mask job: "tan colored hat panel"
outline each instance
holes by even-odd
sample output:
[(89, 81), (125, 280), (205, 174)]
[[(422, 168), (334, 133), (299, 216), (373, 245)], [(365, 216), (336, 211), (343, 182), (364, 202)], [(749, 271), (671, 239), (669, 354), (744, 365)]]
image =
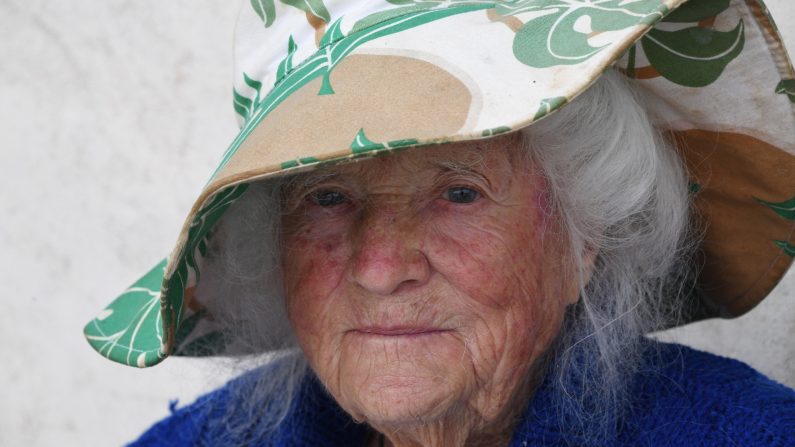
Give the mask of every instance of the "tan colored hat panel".
[(709, 222), (702, 247), (711, 260), (705, 266), (700, 278), (701, 291), (732, 316), (745, 313), (757, 304), (779, 280), (792, 261), (775, 243), (776, 239), (794, 242), (793, 229), (794, 224), (755, 199), (771, 202), (784, 202), (791, 198), (795, 187), (795, 159), (785, 152), (760, 140), (743, 134), (700, 130), (689, 130), (675, 133), (693, 179), (699, 186), (695, 201), (701, 220)]
[(470, 109), (471, 93), (464, 83), (437, 65), (412, 58), (388, 55), (349, 55), (332, 71), (330, 79), (334, 95), (318, 95), (322, 80), (318, 78), (299, 89), (269, 114), (253, 132), (218, 177), (218, 182), (251, 170), (308, 156), (329, 155), (350, 152), (351, 144), (361, 128), (369, 141), (384, 142), (407, 138), (423, 139), (455, 134), (465, 123)]

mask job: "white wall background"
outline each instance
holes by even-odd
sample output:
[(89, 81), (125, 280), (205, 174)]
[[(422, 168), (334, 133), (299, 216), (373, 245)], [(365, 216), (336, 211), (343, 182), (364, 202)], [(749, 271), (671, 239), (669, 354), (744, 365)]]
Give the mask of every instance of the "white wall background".
[[(232, 32), (237, 3), (226, 0), (118, 0), (88, 1), (0, 0), (0, 186), (0, 275), (3, 293), (0, 317), (0, 445), (54, 446), (117, 445), (133, 439), (154, 421), (167, 415), (168, 400), (178, 397), (184, 403), (223, 381), (226, 374), (209, 362), (172, 358), (156, 368), (141, 370), (116, 365), (96, 355), (82, 338), (82, 325), (169, 250), (194, 197), (237, 130), (231, 106)], [(795, 275), (791, 274), (753, 313), (733, 321), (714, 321), (696, 324), (665, 335), (681, 342), (743, 360), (780, 381), (795, 387)], [(790, 47), (795, 49), (795, 8), (789, 0), (768, 0)]]

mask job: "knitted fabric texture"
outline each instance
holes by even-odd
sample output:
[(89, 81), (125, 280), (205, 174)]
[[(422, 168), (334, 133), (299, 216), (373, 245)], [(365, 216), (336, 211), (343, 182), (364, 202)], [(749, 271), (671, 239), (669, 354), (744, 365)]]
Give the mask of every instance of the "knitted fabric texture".
[[(632, 399), (629, 410), (623, 415), (615, 433), (611, 433), (609, 440), (600, 439), (597, 445), (632, 446), (795, 446), (795, 391), (767, 378), (743, 363), (675, 344), (650, 342), (649, 361), (639, 372), (631, 385)], [(324, 390), (313, 376), (304, 383), (285, 420), (276, 431), (255, 440), (256, 426), (249, 432), (231, 436), (218, 421), (230, 408), (232, 396), (246, 395), (237, 387), (245, 387), (254, 372), (246, 374), (184, 408), (172, 409), (172, 415), (150, 428), (131, 446), (220, 446), (224, 445), (277, 446), (364, 446), (369, 433), (367, 425), (355, 423)], [(544, 382), (534, 395), (516, 428), (510, 446), (561, 446), (593, 444), (593, 440), (585, 439), (569, 428), (555, 409), (551, 383)], [(268, 411), (267, 404), (263, 404), (263, 411)]]

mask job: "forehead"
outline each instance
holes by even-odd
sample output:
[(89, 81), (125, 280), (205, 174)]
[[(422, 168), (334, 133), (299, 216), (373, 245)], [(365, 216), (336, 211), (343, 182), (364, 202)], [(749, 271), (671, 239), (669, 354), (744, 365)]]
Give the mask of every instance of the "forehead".
[(509, 174), (518, 166), (525, 166), (519, 161), (524, 159), (522, 151), (522, 138), (518, 132), (486, 139), (442, 144), (409, 149), (401, 152), (388, 154), (364, 161), (336, 166), (317, 171), (315, 175), (352, 176), (368, 182), (378, 182), (388, 176), (401, 175), (412, 177), (421, 177), (441, 171), (457, 172), (461, 173), (472, 172), (487, 176), (501, 177)]

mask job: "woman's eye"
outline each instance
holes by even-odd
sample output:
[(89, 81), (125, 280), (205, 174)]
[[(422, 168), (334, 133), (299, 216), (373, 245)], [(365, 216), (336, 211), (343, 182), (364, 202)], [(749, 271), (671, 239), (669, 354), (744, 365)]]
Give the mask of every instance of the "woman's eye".
[(332, 207), (338, 205), (344, 204), (349, 202), (348, 198), (345, 195), (338, 191), (330, 190), (319, 190), (311, 193), (309, 197), (312, 202), (322, 207)]
[(453, 187), (444, 192), (444, 198), (449, 201), (454, 203), (465, 204), (471, 203), (475, 201), (480, 197), (480, 193), (476, 190), (466, 187)]

